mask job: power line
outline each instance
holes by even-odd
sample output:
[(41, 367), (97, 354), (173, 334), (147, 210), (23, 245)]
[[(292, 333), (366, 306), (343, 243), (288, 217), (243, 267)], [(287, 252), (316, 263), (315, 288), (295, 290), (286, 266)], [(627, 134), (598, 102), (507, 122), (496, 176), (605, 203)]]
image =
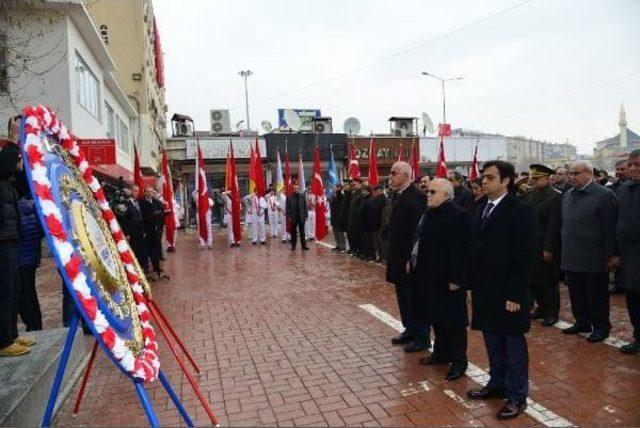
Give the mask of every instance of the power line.
[[(408, 48), (402, 50), (362, 65), (342, 73), (331, 76), (281, 93), (266, 97), (253, 101), (253, 104), (261, 103), (306, 90), (344, 77), (349, 75), (354, 74), (371, 67), (407, 54), (414, 51), (468, 29), (474, 26), (509, 13), (518, 8), (535, 0), (524, 0), (490, 15), (482, 17), (476, 20), (456, 28), (433, 38), (426, 40)], [(242, 107), (240, 106), (232, 107), (233, 110)]]

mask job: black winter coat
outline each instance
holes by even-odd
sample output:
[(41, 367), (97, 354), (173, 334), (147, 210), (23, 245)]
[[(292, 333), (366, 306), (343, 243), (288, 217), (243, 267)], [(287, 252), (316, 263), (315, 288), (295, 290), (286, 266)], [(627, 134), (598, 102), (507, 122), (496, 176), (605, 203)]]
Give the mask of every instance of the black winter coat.
[[(560, 269), (559, 261), (560, 257), (561, 209), (562, 194), (550, 185), (543, 189), (530, 192), (527, 196), (525, 201), (533, 207), (535, 211), (537, 226), (537, 236), (536, 263), (532, 277), (531, 284), (552, 285), (557, 284), (559, 279)], [(543, 261), (543, 251), (548, 251), (553, 253), (554, 259), (549, 262)]]
[(331, 217), (331, 225), (334, 229), (338, 231), (342, 231), (341, 226), (340, 218), (341, 212), (341, 204), (343, 196), (341, 190), (332, 196), (329, 201)]
[(350, 191), (344, 191), (340, 206), (340, 230), (347, 232), (348, 227), (348, 223), (349, 213), (353, 191), (349, 190)]
[(616, 235), (619, 253), (621, 257), (620, 278), (621, 286), (625, 289), (635, 291), (640, 291), (640, 183), (630, 180), (621, 185), (617, 190), (619, 212), (616, 230)]
[[(530, 305), (529, 286), (535, 261), (536, 243), (536, 226), (534, 209), (510, 192), (494, 209), (483, 227), (481, 220), (484, 206), (478, 208), (473, 217), (471, 226), (473, 239), (470, 256), (472, 293), (472, 329), (496, 333), (514, 334), (527, 332), (531, 326), (529, 313)], [(507, 300), (520, 304), (520, 311), (509, 312), (505, 309)]]
[(426, 197), (413, 183), (402, 192), (396, 196), (392, 210), (388, 230), (387, 249), (387, 263), (386, 280), (391, 283), (398, 285), (410, 285), (412, 276), (406, 273), (406, 264), (410, 259), (413, 240), (418, 222), (423, 212), (426, 208)]
[[(415, 268), (415, 309), (418, 316), (435, 326), (448, 327), (468, 326), (468, 318), (466, 302), (466, 268), (470, 239), (470, 227), (468, 214), (463, 210), (451, 202), (447, 202), (436, 208), (429, 208), (424, 214), (423, 224), (418, 236), (419, 240), (417, 260)], [(461, 286), (457, 291), (451, 291), (449, 287), (449, 282)]]
[(295, 193), (286, 198), (286, 214), (287, 218), (294, 224), (298, 219), (302, 222), (306, 221), (308, 214), (308, 210), (306, 198), (305, 194), (299, 193)]
[(16, 168), (19, 161), (20, 151), (19, 147), (15, 144), (7, 142), (4, 148), (0, 149), (0, 241), (17, 241), (19, 238), (19, 224), (18, 195), (16, 189)]

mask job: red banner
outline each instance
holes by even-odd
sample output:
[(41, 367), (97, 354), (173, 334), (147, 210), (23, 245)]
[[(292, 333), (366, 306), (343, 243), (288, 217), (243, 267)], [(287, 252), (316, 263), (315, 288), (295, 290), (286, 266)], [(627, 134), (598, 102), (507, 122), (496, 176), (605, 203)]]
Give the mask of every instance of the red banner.
[(438, 129), (438, 136), (443, 137), (449, 137), (452, 135), (451, 128), (451, 124), (445, 123), (443, 124), (439, 124)]
[(83, 150), (88, 161), (92, 166), (97, 165), (112, 165), (116, 164), (116, 158), (115, 139), (78, 139), (77, 141), (81, 149)]

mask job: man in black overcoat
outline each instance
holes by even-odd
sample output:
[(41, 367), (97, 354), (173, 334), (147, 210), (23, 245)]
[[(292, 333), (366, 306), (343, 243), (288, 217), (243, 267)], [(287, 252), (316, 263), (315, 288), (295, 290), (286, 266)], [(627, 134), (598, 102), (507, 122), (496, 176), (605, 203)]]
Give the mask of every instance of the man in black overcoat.
[(616, 252), (615, 231), (618, 213), (616, 196), (612, 191), (596, 183), (593, 178), (593, 166), (589, 161), (577, 160), (570, 166), (570, 177), (573, 188), (563, 194), (562, 207), (562, 230), (561, 269), (566, 272), (566, 280), (569, 290), (572, 311), (576, 321), (574, 325), (564, 330), (565, 334), (591, 333), (587, 340), (592, 343), (603, 341), (608, 337), (610, 329), (609, 275), (608, 271), (615, 268)]
[(470, 238), (468, 215), (464, 210), (453, 203), (454, 189), (450, 182), (442, 178), (436, 178), (431, 182), (428, 192), (428, 207), (419, 222), (414, 241), (411, 260), (412, 268), (416, 275), (415, 290), (415, 309), (418, 317), (427, 321), (433, 328), (435, 337), (433, 353), (420, 361), (423, 365), (444, 364), (451, 364), (445, 379), (454, 380), (462, 376), (467, 368), (467, 332), (468, 318), (466, 300), (466, 278), (465, 271)]
[(406, 330), (400, 335), (392, 339), (393, 344), (406, 344), (405, 352), (413, 352), (428, 349), (430, 345), (428, 330), (421, 320), (415, 316), (413, 290), (414, 275), (410, 271), (410, 259), (414, 234), (419, 220), (426, 206), (425, 201), (425, 196), (411, 181), (411, 166), (405, 162), (396, 162), (391, 168), (389, 180), (390, 187), (397, 192), (392, 210), (388, 231), (388, 244), (386, 280), (395, 285), (402, 324)]
[(148, 270), (148, 257), (146, 248), (144, 231), (139, 201), (137, 197), (140, 188), (134, 184), (130, 190), (124, 190), (127, 196), (125, 218), (124, 224), (122, 225), (123, 231), (134, 254), (145, 274)]
[(161, 251), (161, 243), (160, 232), (163, 224), (164, 212), (164, 207), (162, 203), (155, 198), (156, 191), (151, 187), (145, 188), (144, 197), (139, 201), (145, 238), (145, 247), (154, 272), (156, 275), (155, 279), (160, 279), (162, 272), (160, 265)]
[(473, 312), (472, 329), (482, 331), (489, 358), (490, 370), (490, 380), (484, 388), (467, 391), (470, 399), (506, 398), (506, 402), (497, 415), (497, 419), (504, 420), (517, 417), (527, 408), (526, 400), (528, 393), (528, 352), (525, 334), (530, 329), (530, 309), (529, 286), (535, 260), (536, 244), (536, 233), (535, 214), (533, 208), (516, 197), (512, 190), (515, 178), (515, 170), (512, 164), (499, 160), (484, 163), (482, 186), (489, 201), (475, 212), (472, 220), (471, 275)]
[(542, 319), (542, 326), (552, 326), (558, 321), (560, 304), (559, 285), (560, 268), (559, 263), (561, 220), (561, 206), (562, 194), (551, 185), (550, 176), (554, 174), (554, 170), (544, 165), (534, 164), (530, 166), (529, 182), (532, 189), (524, 200), (535, 208), (537, 227), (537, 240), (536, 263), (531, 281), (532, 294), (538, 307), (531, 315), (531, 319)]
[(628, 180), (617, 188), (617, 193), (619, 208), (619, 215), (616, 228), (616, 235), (620, 257), (620, 286), (626, 293), (627, 308), (634, 331), (634, 342), (621, 347), (620, 351), (627, 354), (640, 354), (640, 150), (636, 149), (629, 154), (627, 174)]
[(300, 188), (298, 184), (294, 184), (293, 194), (286, 199), (286, 216), (291, 225), (291, 251), (294, 251), (296, 247), (298, 234), (299, 234), (301, 246), (303, 250), (308, 250), (305, 239), (305, 223), (308, 216), (308, 210), (306, 196), (300, 193)]

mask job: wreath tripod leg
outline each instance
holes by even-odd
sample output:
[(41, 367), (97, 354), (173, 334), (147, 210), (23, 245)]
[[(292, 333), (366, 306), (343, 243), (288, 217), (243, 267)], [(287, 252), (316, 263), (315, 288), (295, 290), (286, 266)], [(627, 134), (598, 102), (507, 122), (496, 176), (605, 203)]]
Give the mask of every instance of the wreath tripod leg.
[(46, 427), (50, 426), (51, 420), (61, 384), (66, 368), (77, 330), (80, 316), (76, 311), (71, 321), (58, 367), (52, 386), (47, 405), (42, 421), (41, 426)]

